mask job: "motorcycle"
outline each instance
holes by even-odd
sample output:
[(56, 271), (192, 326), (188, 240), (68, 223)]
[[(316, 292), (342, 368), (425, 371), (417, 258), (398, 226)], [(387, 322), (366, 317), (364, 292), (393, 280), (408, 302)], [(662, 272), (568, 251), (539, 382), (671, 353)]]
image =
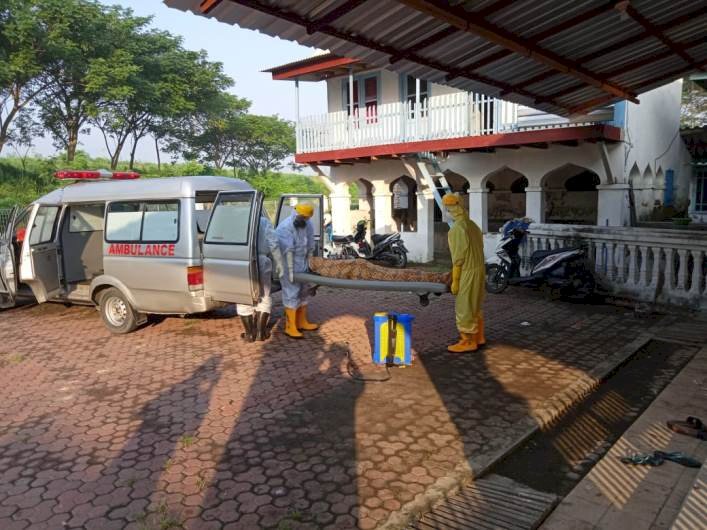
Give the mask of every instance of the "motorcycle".
[(355, 235), (341, 236), (332, 235), (331, 240), (331, 250), (327, 256), (333, 259), (348, 259), (359, 258), (383, 263), (396, 268), (405, 268), (407, 264), (407, 250), (399, 233), (385, 234), (373, 234), (372, 238), (373, 248), (366, 239), (367, 223), (364, 219), (357, 223)]
[(580, 247), (565, 248), (550, 250), (535, 250), (529, 258), (530, 270), (525, 276), (520, 271), (521, 260), (519, 249), (529, 231), (529, 223), (525, 220), (515, 220), (505, 223), (501, 230), (503, 235), (495, 250), (500, 262), (486, 265), (486, 291), (496, 294), (503, 292), (509, 285), (518, 285), (535, 287), (546, 286), (558, 290), (562, 296), (574, 296), (589, 297), (594, 293), (596, 285), (594, 277), (588, 264), (585, 250)]

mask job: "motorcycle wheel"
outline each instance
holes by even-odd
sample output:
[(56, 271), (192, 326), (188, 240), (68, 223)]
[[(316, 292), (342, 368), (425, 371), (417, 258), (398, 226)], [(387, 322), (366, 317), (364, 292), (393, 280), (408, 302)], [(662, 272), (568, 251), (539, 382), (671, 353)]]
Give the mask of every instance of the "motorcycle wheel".
[(395, 247), (392, 250), (392, 258), (391, 263), (394, 268), (406, 268), (407, 264), (407, 256), (406, 252), (399, 248)]
[(485, 285), (487, 292), (494, 294), (498, 294), (504, 291), (508, 286), (508, 279), (506, 269), (497, 264), (492, 264), (487, 266), (486, 271), (486, 281)]

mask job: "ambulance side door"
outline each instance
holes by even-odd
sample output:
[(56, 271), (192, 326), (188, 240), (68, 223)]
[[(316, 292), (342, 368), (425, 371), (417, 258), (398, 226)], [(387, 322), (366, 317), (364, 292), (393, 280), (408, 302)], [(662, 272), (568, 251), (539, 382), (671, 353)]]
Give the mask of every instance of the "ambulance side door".
[(31, 289), (38, 302), (44, 302), (58, 295), (61, 289), (58, 254), (57, 229), (62, 206), (54, 205), (36, 204), (31, 212), (26, 235), (22, 245), (20, 269), (20, 281), (27, 284)]
[(247, 304), (256, 304), (260, 297), (258, 270), (257, 240), (263, 197), (261, 193), (256, 191), (244, 191), (240, 192), (218, 192), (204, 237), (202, 254), (203, 258), (204, 285), (205, 295), (217, 301)]
[(15, 263), (15, 258), (13, 246), (13, 237), (14, 225), (18, 209), (16, 207), (11, 210), (6, 227), (0, 235), (0, 308), (9, 308), (15, 305), (17, 286)]
[(288, 218), (292, 213), (296, 205), (300, 203), (311, 203), (314, 207), (314, 214), (311, 220), (314, 228), (314, 233), (316, 245), (316, 255), (323, 256), (322, 236), (323, 232), (324, 204), (324, 196), (320, 194), (285, 194), (280, 197), (276, 216), (275, 227), (279, 226), (280, 222)]

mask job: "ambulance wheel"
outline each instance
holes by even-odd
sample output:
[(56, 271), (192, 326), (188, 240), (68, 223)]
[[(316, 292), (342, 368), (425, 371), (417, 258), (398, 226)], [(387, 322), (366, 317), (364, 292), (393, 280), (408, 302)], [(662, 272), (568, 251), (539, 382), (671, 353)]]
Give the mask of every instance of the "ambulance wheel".
[(105, 325), (112, 333), (119, 334), (124, 334), (129, 333), (137, 327), (138, 323), (137, 314), (121, 291), (115, 288), (108, 288), (100, 295), (99, 309), (102, 319)]

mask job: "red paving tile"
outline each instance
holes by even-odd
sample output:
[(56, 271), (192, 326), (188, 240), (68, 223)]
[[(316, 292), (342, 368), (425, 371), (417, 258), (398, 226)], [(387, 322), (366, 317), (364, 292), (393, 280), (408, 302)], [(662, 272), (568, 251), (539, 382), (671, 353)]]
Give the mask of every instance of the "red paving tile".
[[(321, 291), (311, 304), (311, 314), (323, 327), (302, 341), (290, 341), (277, 328), (270, 343), (242, 344), (239, 324), (228, 309), (196, 318), (157, 318), (127, 337), (108, 334), (94, 309), (45, 304), (0, 313), (0, 402), (0, 528), (140, 528), (170, 516), (190, 528), (250, 529), (280, 525), (295, 528), (375, 528), (426, 488), (473, 457), (493, 453), (513, 441), (521, 422), (588, 370), (636, 338), (646, 324), (615, 308), (550, 302), (524, 290), (487, 298), (486, 309), (488, 347), (472, 355), (449, 355), (444, 347), (455, 338), (452, 298), (443, 296), (422, 309), (415, 297), (403, 294)], [(351, 354), (353, 373), (380, 379), (386, 372), (370, 364), (370, 317), (378, 309), (414, 313), (414, 341), (417, 357), (413, 367), (392, 370), (392, 380), (382, 383), (351, 381), (346, 352)]]

